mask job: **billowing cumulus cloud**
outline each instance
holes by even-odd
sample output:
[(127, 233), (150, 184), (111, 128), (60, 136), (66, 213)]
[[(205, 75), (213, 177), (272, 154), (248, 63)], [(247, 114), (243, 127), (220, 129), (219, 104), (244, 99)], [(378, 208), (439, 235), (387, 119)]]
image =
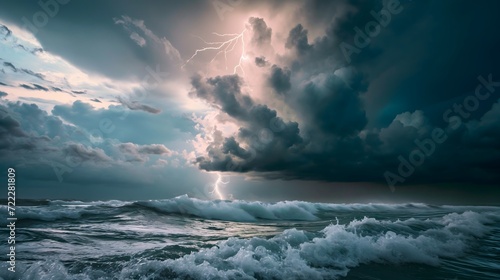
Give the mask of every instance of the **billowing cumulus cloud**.
[(108, 157), (102, 149), (96, 148), (87, 147), (82, 144), (76, 143), (69, 143), (63, 150), (64, 156), (69, 157), (76, 157), (80, 160), (85, 161), (91, 161), (97, 163), (101, 163), (110, 162), (113, 160), (109, 156)]
[[(209, 170), (253, 170), (253, 161), (260, 161), (264, 164), (272, 166), (273, 162), (282, 160), (282, 156), (287, 156), (289, 149), (301, 144), (302, 139), (299, 135), (298, 123), (294, 122), (285, 122), (278, 116), (276, 111), (264, 105), (256, 103), (253, 99), (241, 90), (241, 80), (238, 76), (234, 75), (206, 79), (200, 76), (195, 76), (192, 81), (194, 89), (193, 95), (206, 101), (215, 108), (220, 109), (231, 117), (240, 127), (236, 135), (210, 143), (207, 149), (208, 155), (195, 159), (201, 168)], [(268, 127), (275, 122), (279, 124), (274, 135)], [(271, 156), (280, 154), (279, 159)]]
[(300, 24), (299, 24), (290, 30), (288, 38), (286, 44), (286, 48), (298, 50), (299, 54), (302, 54), (306, 52), (311, 49), (311, 45), (309, 45), (308, 40), (308, 31), (304, 29), (304, 27)]
[[(187, 172), (186, 167), (177, 167), (177, 171), (164, 171), (166, 174), (155, 174), (159, 171), (151, 167), (160, 168), (159, 163), (169, 161), (182, 163), (182, 158), (162, 143), (139, 144), (128, 142), (122, 142), (118, 139), (109, 137), (117, 134), (109, 134), (114, 125), (116, 130), (122, 130), (127, 127), (118, 127), (121, 123), (114, 123), (109, 119), (104, 117), (108, 111), (92, 112), (93, 108), (82, 105), (69, 108), (75, 115), (82, 113), (88, 116), (93, 113), (102, 115), (96, 119), (102, 122), (92, 123), (92, 118), (88, 121), (88, 127), (83, 127), (67, 118), (63, 122), (60, 116), (49, 114), (34, 104), (30, 105), (18, 102), (14, 103), (9, 102), (0, 106), (0, 154), (2, 158), (2, 166), (14, 166), (28, 174), (23, 178), (27, 184), (26, 190), (29, 194), (31, 180), (49, 182), (53, 190), (63, 189), (74, 184), (88, 183), (91, 181), (94, 186), (107, 183), (120, 184), (124, 191), (135, 184), (145, 186), (153, 183), (133, 174), (140, 172), (148, 174), (149, 178), (156, 178), (172, 176), (172, 172), (183, 174)], [(182, 194), (183, 183), (162, 192), (172, 195)], [(62, 114), (64, 107), (56, 107), (55, 111)], [(128, 170), (126, 175), (121, 174), (123, 170)], [(93, 180), (83, 178), (90, 175)], [(131, 115), (129, 120), (133, 121), (135, 117)], [(36, 185), (47, 187), (44, 183)], [(193, 177), (187, 183), (197, 179)], [(57, 191), (51, 195), (57, 196)], [(142, 130), (143, 137), (146, 131)]]
[[(311, 38), (307, 29), (300, 22), (290, 28), (282, 47), (291, 51), (282, 57), (280, 65), (273, 65), (266, 74), (266, 86), (259, 88), (260, 96), (270, 96), (264, 91), (275, 91), (285, 103), (276, 103), (275, 109), (259, 103), (244, 91), (250, 78), (232, 76), (202, 77), (196, 76), (192, 79), (193, 95), (205, 101), (230, 118), (223, 118), (219, 125), (232, 121), (238, 128), (230, 133), (211, 129), (206, 150), (195, 161), (201, 169), (246, 173), (257, 177), (339, 181), (387, 182), (387, 171), (400, 177), (398, 183), (407, 182), (475, 182), (492, 183), (499, 179), (491, 164), (499, 155), (494, 147), (476, 150), (476, 139), (481, 139), (478, 123), (482, 123), (495, 114), (497, 105), (491, 106), (492, 100), (483, 106), (491, 107), (475, 115), (477, 119), (463, 119), (464, 125), (455, 130), (447, 123), (442, 123), (442, 115), (420, 110), (401, 110), (393, 115), (390, 122), (376, 126), (368, 124), (378, 122), (368, 118), (367, 109), (372, 110), (374, 105), (366, 102), (372, 98), (371, 84), (375, 82), (375, 92), (380, 85), (373, 77), (379, 66), (379, 59), (391, 60), (393, 54), (383, 51), (392, 47), (375, 38), (371, 39), (372, 45), (365, 47), (349, 64), (340, 46), (341, 41), (352, 43), (356, 38), (356, 26), (362, 27), (373, 19), (373, 14), (385, 8), (381, 3), (375, 2), (362, 7), (352, 3), (346, 3), (345, 14), (339, 13), (337, 18), (326, 24), (323, 37)], [(426, 149), (416, 152), (434, 134), (447, 139), (444, 144), (436, 143), (431, 155), (423, 154), (424, 166), (419, 162), (410, 167), (412, 176), (400, 176), (398, 169), (406, 160), (411, 165)], [(250, 19), (258, 23), (262, 41), (271, 42), (264, 34), (271, 36), (271, 26), (263, 28), (263, 22)], [(407, 23), (394, 23), (383, 37), (392, 35), (393, 28), (415, 28)], [(408, 13), (414, 15), (422, 12), (421, 7), (410, 7)], [(265, 58), (258, 57), (254, 60), (257, 66), (266, 66)], [(491, 127), (483, 125), (493, 139), (498, 139)], [(291, 112), (286, 114), (290, 122), (283, 121), (279, 113)], [(282, 124), (279, 130), (272, 123), (272, 119)], [(472, 161), (478, 167), (474, 170), (468, 168)], [(435, 171), (440, 169), (440, 176), (436, 177)], [(453, 151), (461, 151), (453, 156)]]
[(260, 47), (269, 45), (271, 43), (272, 33), (272, 29), (268, 27), (264, 19), (260, 18), (251, 17), (248, 21), (250, 25), (253, 32), (253, 35), (251, 39), (251, 42), (255, 44), (256, 46)]
[(271, 68), (271, 76), (270, 74), (269, 82), (274, 89), (280, 94), (285, 94), (291, 87), (290, 77), (291, 73), (290, 70), (281, 68), (274, 64)]

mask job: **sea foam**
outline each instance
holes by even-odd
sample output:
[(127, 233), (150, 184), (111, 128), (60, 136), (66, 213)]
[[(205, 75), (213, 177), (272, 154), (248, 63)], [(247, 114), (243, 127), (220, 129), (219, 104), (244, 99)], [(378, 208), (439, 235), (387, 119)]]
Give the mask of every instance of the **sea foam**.
[[(415, 263), (436, 266), (445, 258), (456, 259), (473, 249), (478, 240), (491, 230), (491, 224), (499, 222), (498, 208), (485, 208), (493, 211), (477, 212), (470, 210), (446, 213), (428, 218), (414, 218), (390, 220), (371, 217), (352, 218), (348, 221), (333, 223), (318, 231), (309, 231), (290, 228), (270, 238), (259, 237), (247, 238), (232, 237), (218, 242), (216, 246), (199, 250), (175, 259), (155, 258), (140, 258), (122, 259), (110, 269), (102, 270), (95, 267), (76, 271), (56, 260), (38, 261), (27, 266), (20, 262), (18, 268), (22, 279), (196, 279), (337, 279), (348, 274), (351, 269), (363, 264), (376, 263), (396, 264)], [(204, 201), (181, 197), (169, 200), (132, 203), (112, 208), (129, 211), (137, 207), (155, 207), (166, 213), (176, 213), (193, 215), (215, 219), (224, 219), (245, 220), (294, 218), (296, 214), (303, 219), (316, 220), (321, 211), (341, 211), (348, 210), (347, 205), (321, 204), (298, 202), (266, 203), (235, 201)], [(372, 205), (365, 206), (357, 205), (353, 209), (364, 207), (391, 208), (396, 212), (399, 207), (408, 208), (408, 206)], [(76, 211), (94, 211), (93, 207), (102, 207), (102, 205), (91, 205), (72, 208)], [(0, 274), (4, 279), (11, 279), (6, 275)]]
[[(464, 253), (474, 238), (479, 237), (488, 230), (486, 223), (491, 222), (491, 217), (468, 211), (460, 214), (453, 213), (427, 221), (430, 228), (408, 234), (400, 234), (393, 231), (382, 231), (376, 234), (368, 235), (359, 234), (356, 230), (367, 223), (380, 222), (372, 219), (355, 220), (346, 225), (332, 224), (323, 229), (317, 236), (313, 237), (305, 231), (290, 229), (270, 239), (257, 238), (245, 239), (231, 238), (226, 241), (220, 242), (217, 246), (191, 254), (179, 259), (157, 262), (153, 267), (164, 270), (168, 268), (180, 278), (191, 277), (198, 279), (333, 279), (347, 274), (350, 269), (364, 263), (421, 263), (431, 265), (437, 265), (442, 257), (457, 257)], [(410, 227), (414, 221), (409, 220), (406, 226)]]

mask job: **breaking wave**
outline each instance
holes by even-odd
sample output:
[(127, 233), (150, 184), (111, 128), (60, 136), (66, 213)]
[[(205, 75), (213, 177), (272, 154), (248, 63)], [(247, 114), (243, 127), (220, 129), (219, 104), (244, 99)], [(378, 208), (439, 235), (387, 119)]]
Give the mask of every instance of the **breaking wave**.
[[(181, 215), (187, 215), (207, 219), (241, 222), (252, 222), (262, 220), (314, 221), (319, 220), (324, 213), (349, 213), (353, 211), (370, 213), (371, 212), (392, 212), (396, 210), (409, 211), (426, 211), (430, 209), (441, 209), (445, 211), (463, 211), (472, 208), (468, 206), (434, 206), (420, 203), (402, 204), (339, 204), (315, 203), (300, 201), (286, 201), (271, 203), (236, 200), (231, 201), (221, 200), (210, 201), (193, 198), (184, 195), (170, 199), (128, 202), (120, 201), (101, 201), (93, 202), (71, 201), (63, 201), (59, 200), (49, 201), (47, 205), (27, 207), (19, 207), (17, 213), (18, 219), (27, 219), (47, 221), (53, 221), (61, 219), (79, 219), (86, 216), (97, 215), (101, 216), (133, 213), (140, 209), (166, 215), (174, 214)], [(478, 206), (473, 206), (474, 209), (494, 211), (498, 207)], [(0, 211), (5, 214), (6, 206), (2, 205)]]
[[(229, 238), (208, 249), (202, 249), (175, 259), (155, 260), (136, 260), (122, 261), (112, 273), (114, 278), (123, 279), (337, 279), (347, 275), (351, 268), (364, 264), (373, 263), (392, 264), (413, 263), (437, 266), (443, 258), (455, 258), (461, 256), (471, 249), (477, 239), (488, 233), (491, 223), (498, 222), (498, 213), (478, 213), (471, 211), (460, 213), (451, 213), (438, 217), (424, 220), (412, 218), (403, 220), (390, 221), (371, 218), (354, 219), (344, 224), (337, 223), (326, 226), (323, 230), (315, 232), (293, 229), (288, 229), (269, 239), (259, 237), (249, 238)], [(248, 220), (260, 217), (271, 219), (286, 217), (292, 217), (293, 212), (305, 219), (314, 219), (314, 214), (318, 209), (311, 207), (315, 204), (293, 203), (278, 203), (270, 205), (259, 203), (239, 203), (218, 202), (213, 205), (207, 202), (189, 200), (188, 204), (181, 204), (189, 213), (221, 218), (224, 211), (235, 211), (223, 217)], [(98, 279), (111, 273), (96, 269), (72, 274), (60, 261), (41, 261), (23, 269), (24, 279)], [(147, 203), (148, 207), (158, 207), (167, 212), (174, 211), (173, 203), (186, 203), (187, 198), (177, 198), (172, 201), (151, 205)]]

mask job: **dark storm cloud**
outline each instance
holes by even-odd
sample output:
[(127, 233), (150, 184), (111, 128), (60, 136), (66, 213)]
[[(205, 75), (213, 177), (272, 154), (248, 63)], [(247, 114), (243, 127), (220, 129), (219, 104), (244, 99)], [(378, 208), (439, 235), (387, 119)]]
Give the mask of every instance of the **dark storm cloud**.
[(87, 94), (87, 91), (85, 90), (71, 90), (72, 93), (81, 95), (83, 94)]
[[(488, 36), (494, 33), (499, 21), (492, 11), (500, 8), (500, 4), (495, 1), (485, 1), (471, 9), (466, 1), (446, 1), (400, 1), (398, 7), (399, 13), (391, 15), (375, 36), (368, 36), (366, 29), (369, 23), (374, 23), (383, 11), (387, 11), (387, 5), (392, 1), (367, 1), (362, 4), (357, 1), (346, 1), (346, 6), (355, 9), (347, 13), (338, 13), (325, 30), (325, 35), (315, 39), (309, 38), (310, 47), (297, 49), (309, 49), (296, 58), (300, 67), (309, 69), (325, 65), (334, 69), (350, 65), (370, 77), (370, 91), (366, 98), (365, 106), (371, 126), (388, 125), (397, 114), (429, 107), (436, 103), (455, 98), (473, 90), (475, 86), (477, 76), (491, 73), (495, 76), (500, 76), (500, 69), (492, 61), (500, 60), (500, 54), (494, 50), (500, 43), (498, 36)], [(321, 1), (311, 1), (308, 5), (311, 19), (326, 12), (329, 6), (332, 12), (334, 3), (315, 3)], [(342, 52), (341, 44), (346, 43), (356, 47), (356, 40), (361, 41), (363, 32), (367, 39), (366, 46), (359, 48), (359, 53), (353, 53), (347, 58)], [(290, 36), (295, 39), (301, 36)], [(460, 32), (450, 32), (452, 29)]]
[(255, 64), (259, 67), (264, 67), (268, 65), (269, 64), (265, 57), (263, 56), (259, 56), (261, 57), (255, 57)]
[(276, 92), (280, 94), (284, 94), (288, 91), (290, 90), (291, 86), (290, 78), (291, 74), (291, 71), (287, 69), (283, 69), (276, 65), (271, 66), (271, 74), (269, 80), (269, 82), (271, 86)]
[[(499, 124), (496, 118), (500, 115), (500, 101), (479, 122), (473, 121), (457, 130), (446, 127), (442, 128), (431, 126), (420, 111), (399, 115), (388, 127), (368, 132), (364, 136), (324, 137), (317, 135), (302, 140), (298, 134), (298, 127), (293, 133), (268, 131), (270, 134), (262, 136), (257, 133), (259, 126), (251, 123), (241, 127), (236, 137), (229, 137), (220, 142), (213, 142), (207, 150), (207, 156), (198, 157), (197, 163), (201, 169), (210, 170), (236, 172), (249, 172), (254, 176), (275, 179), (292, 179), (353, 182), (360, 181), (385, 182), (384, 174), (388, 171), (397, 173), (402, 161), (408, 161), (411, 153), (425, 145), (430, 150), (428, 142), (435, 129), (443, 129), (446, 142), (440, 145), (434, 142), (431, 146), (434, 152), (425, 158), (425, 164), (415, 169), (415, 174), (405, 180), (409, 183), (443, 183), (447, 182), (494, 183), (500, 179), (497, 162), (500, 158), (499, 133)], [(287, 144), (277, 144), (294, 135), (301, 141), (291, 141)], [(243, 143), (248, 148), (243, 148)]]
[(49, 91), (49, 89), (40, 85), (36, 84), (33, 83), (31, 86), (26, 84), (20, 84), (19, 86), (26, 89), (30, 90), (34, 90)]
[(271, 109), (265, 105), (256, 103), (252, 98), (241, 90), (242, 81), (240, 77), (236, 75), (224, 76), (218, 76), (214, 78), (207, 78), (197, 75), (192, 78), (192, 84), (194, 89), (191, 94), (206, 101), (215, 108), (219, 108), (237, 121), (242, 126), (239, 132), (239, 136), (246, 139), (251, 142), (255, 140), (259, 135), (260, 130), (268, 128), (271, 123), (280, 123), (280, 132), (278, 136), (275, 140), (276, 144), (284, 145), (287, 148), (302, 141), (298, 134), (298, 124), (294, 122), (284, 123), (282, 119), (278, 117), (276, 111)]
[(90, 100), (97, 103), (102, 103), (99, 99), (95, 98), (91, 99)]
[(260, 18), (251, 17), (248, 21), (250, 25), (253, 32), (253, 37), (252, 35), (251, 42), (253, 43), (257, 46), (265, 46), (270, 44), (271, 42), (272, 33), (272, 29), (268, 27), (264, 19)]
[(366, 85), (362, 80), (358, 80), (357, 83), (350, 83), (338, 76), (330, 73), (319, 77), (316, 81), (312, 81), (306, 84), (302, 90), (302, 94), (299, 98), (298, 106), (309, 119), (310, 124), (317, 125), (321, 131), (327, 134), (342, 136), (351, 135), (363, 129), (367, 122), (364, 109), (359, 95), (366, 89)]
[(63, 123), (59, 117), (48, 114), (33, 104), (29, 104), (19, 103), (9, 103), (7, 108), (2, 105), (1, 109), (7, 113), (6, 117), (0, 119), (0, 140), (1, 138), (0, 152), (14, 164), (20, 160), (29, 165), (41, 164), (40, 158), (49, 163), (63, 163), (74, 167), (83, 163), (98, 164), (109, 164), (120, 165), (125, 154), (118, 153), (122, 149), (114, 149), (115, 146), (129, 145), (139, 154), (172, 155), (171, 151), (163, 145), (155, 144), (140, 145), (131, 143), (120, 143), (112, 139), (103, 139), (99, 141), (92, 141), (90, 133), (83, 128)]
[(4, 135), (8, 134), (13, 136), (16, 137), (23, 137), (27, 136), (22, 130), (18, 121), (9, 116), (6, 117), (1, 119), (0, 118), (0, 123), (2, 138), (4, 138)]
[[(154, 163), (143, 161), (128, 161), (130, 155), (117, 149), (121, 142), (116, 139), (103, 138), (98, 141), (91, 141), (90, 131), (100, 124), (91, 123), (96, 112), (91, 110), (87, 112), (88, 129), (77, 124), (68, 124), (68, 120), (62, 121), (58, 116), (50, 115), (36, 105), (17, 102), (15, 103), (0, 104), (0, 155), (2, 159), (0, 166), (5, 170), (9, 167), (13, 167), (24, 175), (19, 180), (23, 185), (23, 197), (64, 198), (106, 199), (117, 198), (117, 193), (122, 198), (149, 199), (151, 194), (169, 197), (184, 194), (187, 189), (203, 184), (201, 179), (193, 175), (193, 171), (180, 168), (168, 169), (160, 169), (150, 166)], [(150, 155), (153, 160), (159, 156), (166, 157), (171, 155), (171, 151), (163, 145), (150, 143), (142, 145), (131, 143), (124, 143), (132, 145), (141, 156)], [(97, 120), (110, 116), (107, 110), (101, 110)], [(173, 185), (167, 188), (158, 186), (158, 182), (169, 182)], [(133, 125), (135, 116), (131, 113), (127, 118)], [(148, 187), (150, 194), (145, 194), (144, 187)], [(123, 130), (128, 126), (122, 126), (115, 130)], [(86, 112), (82, 109), (75, 114)], [(78, 186), (85, 186), (84, 191)], [(130, 130), (135, 134), (137, 129)], [(141, 130), (141, 135), (146, 131)]]
[(116, 99), (124, 106), (131, 110), (138, 110), (147, 112), (153, 114), (157, 114), (161, 112), (161, 110), (157, 109), (145, 104), (142, 104), (136, 101), (128, 101), (123, 98), (119, 97)]
[(311, 45), (309, 45), (308, 40), (308, 31), (304, 29), (304, 27), (300, 24), (299, 24), (290, 30), (285, 47), (291, 49), (295, 49), (301, 54), (305, 53), (311, 49)]
[[(291, 150), (302, 144), (302, 139), (299, 135), (298, 123), (294, 122), (285, 122), (277, 116), (276, 111), (269, 108), (265, 105), (258, 104), (247, 95), (241, 91), (241, 79), (236, 75), (211, 78), (206, 79), (198, 75), (192, 78), (192, 84), (194, 88), (193, 95), (206, 101), (214, 107), (219, 108), (236, 120), (241, 127), (237, 136), (240, 142), (248, 144), (252, 149), (243, 149), (240, 144), (232, 137), (224, 139), (220, 142), (214, 142), (208, 148), (208, 157), (200, 157), (196, 160), (200, 167), (207, 170), (232, 170), (245, 171), (254, 170), (252, 164), (257, 162), (262, 165), (257, 168), (273, 168), (272, 166), (287, 158)], [(279, 123), (279, 127), (275, 133), (271, 132), (268, 128), (271, 123)]]
[[(12, 163), (16, 162), (20, 160), (29, 163), (43, 152), (47, 150), (47, 140), (51, 139), (47, 135), (54, 137), (54, 129), (57, 122), (55, 118), (47, 116), (47, 114), (39, 109), (36, 105), (31, 105), (17, 103), (7, 105), (9, 106), (0, 105), (0, 109), (3, 115), (0, 119), (0, 152), (5, 159)], [(39, 122), (44, 119), (43, 123)]]
[[(265, 105), (257, 104), (248, 96), (241, 92), (241, 79), (237, 76), (227, 76), (204, 79), (199, 76), (193, 78), (194, 95), (205, 100), (234, 118), (241, 127), (236, 137), (229, 137), (219, 142), (214, 142), (209, 146), (207, 156), (198, 158), (197, 162), (202, 169), (211, 170), (251, 172), (261, 172), (268, 177), (277, 177), (311, 179), (336, 179), (346, 180), (351, 174), (346, 173), (354, 164), (349, 161), (357, 162), (360, 158), (359, 152), (364, 148), (360, 138), (346, 136), (361, 128), (355, 117), (348, 123), (349, 119), (346, 114), (347, 127), (343, 123), (336, 123), (331, 119), (325, 120), (317, 126), (330, 137), (323, 140), (324, 135), (318, 135), (314, 138), (306, 141), (300, 136), (298, 124), (294, 122), (285, 123), (278, 117), (276, 112)], [(329, 96), (337, 97), (323, 104), (331, 105), (330, 109), (339, 111), (339, 115), (348, 113), (342, 108), (335, 108), (339, 104), (345, 104), (347, 108), (352, 107), (354, 116), (359, 112), (358, 103), (343, 96), (342, 87), (339, 86), (339, 98), (327, 87), (325, 92), (317, 93), (313, 90), (305, 95)], [(318, 100), (313, 103), (308, 111), (313, 117), (318, 118), (325, 112), (317, 109), (323, 102)], [(337, 161), (333, 156), (341, 158), (350, 158), (350, 160)], [(335, 82), (341, 83), (333, 78), (332, 86), (337, 86)], [(331, 171), (335, 167), (342, 167), (342, 170)], [(354, 102), (355, 106), (349, 106), (348, 102)], [(345, 138), (334, 135), (336, 132)], [(309, 84), (305, 89), (313, 87)]]
[[(417, 148), (415, 141), (427, 140), (436, 128), (442, 128), (447, 137), (406, 182), (450, 182), (499, 183), (500, 150), (498, 89), (456, 130), (443, 120), (443, 112), (475, 90), (478, 83), (477, 77), (491, 74), (495, 83), (500, 80), (498, 27), (500, 2), (492, 0), (484, 0), (473, 5), (465, 1), (400, 1), (401, 13), (393, 14), (386, 26), (382, 26), (376, 36), (368, 36), (367, 44), (347, 58), (340, 45), (346, 43), (355, 46), (368, 23), (375, 22), (389, 1), (339, 1), (313, 0), (293, 3), (298, 5), (297, 17), (292, 15), (275, 27), (263, 18), (251, 18), (248, 23), (252, 33), (251, 42), (262, 50), (280, 42), (286, 50), (284, 54), (253, 53), (257, 67), (265, 77), (269, 87), (263, 90), (284, 94), (285, 109), (273, 102), (262, 104), (244, 91), (245, 77), (233, 76), (206, 77), (196, 76), (192, 79), (192, 96), (203, 100), (221, 112), (240, 128), (234, 135), (223, 137), (221, 131), (215, 131), (206, 152), (196, 160), (199, 167), (206, 170), (244, 172), (267, 178), (302, 179), (312, 180), (385, 182), (383, 175), (386, 170), (396, 172), (400, 163), (399, 155), (406, 158)], [(159, 1), (149, 6), (138, 2), (122, 2), (104, 1), (92, 3), (70, 1), (48, 25), (38, 30), (36, 36), (46, 50), (58, 55), (82, 69), (122, 79), (134, 76), (143, 78), (146, 66), (161, 64), (162, 71), (178, 70), (179, 58), (189, 57), (194, 47), (180, 43), (189, 31), (211, 32), (218, 19), (210, 1)], [(139, 146), (193, 136), (193, 122), (185, 118), (167, 116), (164, 107), (157, 109), (141, 103), (121, 100), (122, 106), (112, 106), (107, 110), (96, 109), (82, 102), (54, 106), (53, 116), (47, 116), (28, 106), (15, 107), (23, 118), (16, 119), (23, 134), (15, 135), (16, 123), (4, 123), (5, 146), (17, 143), (15, 147), (29, 151), (41, 151), (64, 147), (67, 155), (80, 150), (89, 163), (99, 159), (99, 149), (111, 158), (127, 161), (145, 162), (162, 150), (158, 147), (140, 151)], [(102, 120), (112, 120), (117, 129), (105, 135), (125, 144), (130, 142), (136, 145), (124, 154), (114, 142), (98, 147), (64, 145), (69, 141), (79, 143), (73, 128), (62, 124), (61, 119), (86, 132), (98, 128)], [(0, 16), (22, 26), (22, 17), (34, 14), (40, 7), (33, 3), (8, 1), (0, 11)], [(292, 1), (244, 1), (234, 10), (248, 8), (273, 9), (277, 12)], [(18, 162), (29, 159), (36, 161), (34, 155), (44, 155), (40, 153), (21, 153)], [(48, 145), (42, 136), (57, 141), (56, 135), (65, 140)], [(201, 21), (178, 20), (183, 13)], [(85, 172), (73, 175), (83, 181), (90, 180)], [(211, 23), (200, 27), (207, 14), (213, 16)], [(0, 28), (3, 35), (10, 36), (10, 29)], [(61, 154), (54, 153), (54, 158), (65, 160)], [(18, 69), (4, 63), (5, 70)], [(38, 89), (25, 82), (26, 89)], [(157, 120), (162, 119), (160, 130)]]
[[(443, 113), (461, 96), (474, 91), (478, 83), (478, 73), (492, 74), (490, 86), (500, 79), (500, 70), (496, 64), (500, 57), (494, 50), (500, 48), (500, 38), (491, 35), (499, 21), (492, 11), (500, 3), (492, 1), (484, 2), (472, 9), (465, 3), (458, 5), (453, 1), (427, 2), (399, 2), (401, 14), (393, 14), (390, 23), (359, 52), (352, 55), (352, 60), (348, 62), (339, 45), (343, 42), (354, 44), (356, 28), (363, 29), (385, 7), (383, 1), (344, 1), (335, 6), (333, 1), (311, 1), (305, 4), (304, 13), (310, 17), (308, 22), (321, 22), (326, 24), (324, 36), (310, 39), (308, 30), (300, 23), (292, 24), (284, 46), (293, 52), (268, 74), (268, 82), (274, 90), (288, 89), (286, 104), (294, 113), (298, 122), (295, 130), (289, 122), (284, 130), (273, 130), (269, 122), (273, 117), (281, 120), (274, 110), (265, 105), (258, 104), (241, 91), (242, 81), (232, 76), (193, 79), (194, 95), (231, 116), (240, 127), (238, 134), (223, 139), (216, 132), (206, 154), (196, 160), (200, 168), (208, 170), (247, 172), (256, 177), (339, 181), (358, 181), (385, 182), (384, 171), (396, 171), (401, 164), (400, 158), (407, 158), (415, 150), (437, 130), (442, 129), (447, 137), (446, 143), (436, 146), (435, 150), (406, 182), (413, 183), (469, 182), (484, 183), (499, 183), (498, 163), (500, 159), (500, 136), (497, 132), (499, 108), (498, 97), (485, 102), (458, 130), (443, 121)], [(451, 100), (445, 103), (442, 111), (425, 109), (440, 99)], [(317, 16), (337, 13), (331, 20), (317, 20)], [(287, 67), (291, 70), (290, 76), (282, 71)], [(382, 104), (376, 97), (382, 98), (388, 103)], [(285, 144), (284, 139), (296, 139)], [(487, 30), (484, 34), (473, 30)], [(386, 99), (391, 93), (394, 100)], [(418, 104), (426, 110), (418, 110)]]
[(191, 94), (197, 97), (205, 100), (214, 107), (219, 108), (233, 117), (239, 119), (246, 117), (246, 107), (253, 104), (248, 96), (241, 95), (241, 80), (238, 75), (210, 78), (206, 80), (201, 75), (197, 75), (192, 78), (192, 84), (195, 90)]
[(102, 149), (96, 148), (87, 147), (81, 144), (77, 143), (69, 143), (62, 151), (65, 157), (69, 157), (76, 158), (83, 161), (90, 161), (96, 163), (105, 163), (113, 161)]
[(6, 92), (2, 91), (0, 91), (0, 98), (2, 98), (8, 95)]

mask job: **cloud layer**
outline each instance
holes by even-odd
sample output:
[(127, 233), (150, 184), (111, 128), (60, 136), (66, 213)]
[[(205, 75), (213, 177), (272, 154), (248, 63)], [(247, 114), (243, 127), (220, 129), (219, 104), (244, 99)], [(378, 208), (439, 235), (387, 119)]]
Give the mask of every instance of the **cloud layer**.
[[(332, 10), (340, 11), (336, 17), (325, 26), (324, 35), (311, 39), (308, 30), (301, 22), (291, 26), (285, 39), (276, 43), (269, 25), (262, 19), (249, 18), (253, 28), (258, 31), (256, 42), (274, 42), (273, 49), (286, 49), (285, 53), (275, 53), (272, 59), (278, 61), (263, 73), (265, 83), (259, 87), (251, 87), (252, 77), (223, 76), (207, 77), (195, 76), (192, 80), (193, 94), (221, 112), (220, 126), (231, 121), (239, 129), (231, 134), (220, 130), (206, 129), (208, 145), (195, 161), (201, 169), (232, 172), (243, 172), (257, 177), (317, 180), (336, 182), (394, 182), (392, 175), (399, 176), (395, 182), (427, 183), (460, 182), (494, 183), (500, 179), (494, 162), (499, 160), (499, 150), (490, 145), (480, 147), (476, 144), (487, 135), (494, 141), (500, 140), (489, 120), (498, 110), (498, 96), (493, 95), (475, 108), (467, 118), (459, 115), (462, 120), (460, 127), (455, 128), (443, 114), (457, 102), (463, 102), (481, 81), (476, 73), (459, 82), (452, 77), (463, 76), (462, 68), (451, 74), (448, 70), (450, 63), (434, 64), (429, 60), (422, 66), (447, 74), (436, 88), (430, 90), (426, 84), (413, 85), (408, 94), (384, 105), (370, 102), (376, 94), (385, 99), (388, 95), (380, 92), (384, 88), (397, 92), (407, 89), (409, 85), (401, 84), (401, 75), (387, 76), (396, 69), (410, 68), (425, 81), (433, 79), (408, 59), (394, 61), (401, 54), (391, 45), (395, 42), (408, 42), (398, 46), (410, 52), (404, 55), (411, 57), (429, 57), (429, 53), (420, 51), (412, 46), (412, 40), (439, 25), (453, 21), (455, 15), (447, 14), (438, 19), (418, 19), (418, 15), (426, 15), (427, 10), (442, 11), (446, 5), (425, 3), (417, 4), (393, 1), (394, 9), (416, 22), (410, 22), (394, 13), (390, 25), (378, 27), (381, 35), (370, 38), (370, 43), (359, 52), (347, 58), (339, 44), (343, 42), (355, 45), (358, 30), (388, 9), (382, 2), (372, 1), (368, 6), (346, 1)], [(493, 69), (490, 61), (475, 65), (477, 71), (494, 77), (490, 85), (500, 78), (498, 69)], [(442, 133), (443, 143), (434, 143), (435, 148), (429, 155), (421, 145), (436, 133)], [(316, 9), (308, 9), (310, 22), (323, 11), (318, 8), (327, 6), (326, 2), (314, 1)], [(256, 56), (255, 63), (258, 67), (267, 67), (267, 57)], [(405, 161), (410, 162), (411, 176), (398, 171)], [(475, 44), (466, 44), (456, 51), (472, 54)], [(407, 106), (414, 98), (413, 93), (418, 95), (420, 108)], [(446, 100), (440, 104), (441, 111), (434, 105), (436, 93)], [(472, 18), (464, 5), (461, 11), (464, 18)], [(376, 77), (383, 77), (386, 85), (382, 86)], [(460, 91), (453, 92), (459, 83), (463, 84)], [(393, 61), (389, 69), (386, 61)], [(258, 102), (252, 95), (261, 97)], [(491, 38), (481, 38), (489, 43)], [(423, 160), (416, 160), (423, 153)], [(468, 63), (463, 61), (463, 69)]]

